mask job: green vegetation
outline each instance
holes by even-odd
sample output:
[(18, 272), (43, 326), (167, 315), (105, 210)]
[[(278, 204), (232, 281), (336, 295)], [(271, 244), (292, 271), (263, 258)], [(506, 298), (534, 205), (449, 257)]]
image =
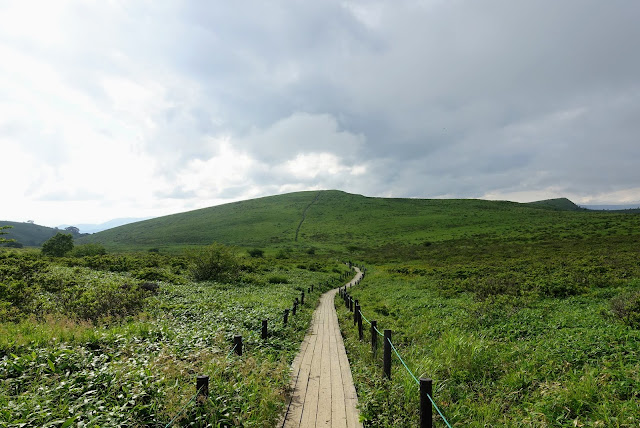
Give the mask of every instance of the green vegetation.
[[(458, 426), (638, 426), (640, 422), (640, 262), (640, 216), (630, 213), (586, 211), (563, 199), (524, 204), (500, 201), (391, 199), (365, 197), (337, 191), (303, 192), (246, 201), (135, 223), (81, 238), (64, 257), (48, 258), (33, 250), (1, 250), (0, 265), (0, 425), (86, 424), (91, 425), (163, 426), (175, 416), (178, 425), (272, 426), (283, 406), (288, 380), (288, 368), (308, 325), (313, 304), (306, 305), (286, 328), (281, 322), (282, 312), (303, 289), (329, 281), (333, 288), (346, 268), (335, 260), (346, 258), (363, 262), (370, 268), (363, 283), (352, 289), (367, 318), (377, 320), (380, 329), (392, 329), (394, 343), (414, 373), (434, 378), (436, 400), (449, 420)], [(416, 426), (418, 409), (416, 384), (394, 358), (393, 381), (382, 380), (380, 355), (372, 359), (369, 345), (360, 343), (346, 311), (338, 304), (364, 420), (368, 426)], [(192, 402), (196, 374), (210, 375), (212, 398), (201, 407)], [(232, 335), (243, 334), (248, 350), (241, 359), (229, 354)], [(262, 317), (275, 324), (267, 342), (258, 337)], [(304, 301), (315, 302), (317, 292)]]
[(73, 250), (74, 245), (73, 238), (70, 234), (66, 234), (58, 233), (42, 244), (42, 254), (45, 255), (55, 257), (62, 257), (69, 253)]
[[(590, 225), (571, 230), (573, 237), (542, 236), (534, 240), (501, 239), (498, 234), (480, 239), (443, 242), (421, 248), (401, 262), (383, 263), (373, 267), (362, 284), (352, 289), (352, 296), (359, 300), (366, 318), (378, 321), (379, 329), (392, 329), (394, 343), (415, 375), (434, 378), (436, 400), (450, 423), (460, 426), (572, 426), (631, 427), (640, 425), (640, 324), (640, 265), (638, 261), (638, 230), (626, 226), (638, 219), (613, 215), (608, 228), (627, 232), (597, 236)], [(373, 359), (368, 343), (359, 342), (349, 312), (338, 302), (339, 317), (346, 335), (345, 342), (350, 356), (363, 416), (370, 426), (417, 426), (418, 392), (415, 382), (395, 358), (391, 383), (382, 379), (381, 352)], [(547, 211), (553, 219), (556, 213)]]
[[(524, 243), (543, 240), (588, 239), (604, 236), (626, 236), (630, 230), (639, 230), (640, 216), (603, 212), (562, 210), (557, 206), (521, 204), (512, 202), (475, 200), (437, 200), (373, 198), (336, 191), (300, 192), (228, 204), (126, 225), (77, 239), (77, 243), (99, 243), (111, 250), (144, 250), (158, 248), (163, 251), (175, 251), (194, 245), (207, 245), (214, 241), (247, 249), (264, 248), (266, 254), (277, 254), (284, 258), (289, 249), (311, 249), (319, 254), (349, 255), (363, 259), (379, 254), (381, 263), (392, 259), (401, 261), (430, 245), (460, 240), (468, 242), (483, 242), (492, 237)], [(304, 212), (305, 217), (295, 241), (296, 231)]]
[[(84, 257), (43, 258), (33, 251), (0, 253), (0, 412), (0, 426), (164, 426), (173, 419), (175, 426), (273, 426), (281, 413), (289, 380), (289, 367), (309, 324), (314, 304), (321, 291), (338, 286), (337, 278), (347, 268), (323, 260), (323, 266), (333, 266), (319, 271), (305, 269), (309, 256), (304, 253), (287, 263), (275, 263), (273, 259), (237, 259), (240, 265), (235, 277), (227, 282), (208, 281), (194, 282), (191, 272), (194, 261), (189, 255), (173, 256), (151, 253), (93, 255)], [(200, 404), (190, 401), (195, 391), (195, 377), (198, 373), (210, 376), (210, 399)], [(315, 290), (285, 327), (282, 322), (282, 313), (301, 292), (312, 286)], [(243, 357), (230, 353), (233, 334), (242, 334), (245, 346)], [(270, 335), (265, 341), (260, 336), (261, 319), (268, 319)]]
[[(0, 226), (0, 235), (5, 235), (9, 232), (4, 232), (4, 230), (13, 228), (11, 227), (13, 226)], [(0, 243), (4, 243), (16, 241), (14, 240), (8, 239), (0, 237)]]
[[(58, 233), (63, 232), (62, 230), (55, 228), (50, 228), (45, 226), (37, 225), (31, 222), (21, 223), (22, 222), (1, 221), (0, 224), (10, 226), (10, 231), (8, 229), (6, 238), (13, 239), (21, 247), (39, 247), (46, 241)], [(64, 230), (68, 233), (71, 233), (74, 239), (85, 235), (78, 233), (76, 228), (71, 228), (71, 230)], [(4, 246), (12, 246), (10, 245), (4, 244)]]

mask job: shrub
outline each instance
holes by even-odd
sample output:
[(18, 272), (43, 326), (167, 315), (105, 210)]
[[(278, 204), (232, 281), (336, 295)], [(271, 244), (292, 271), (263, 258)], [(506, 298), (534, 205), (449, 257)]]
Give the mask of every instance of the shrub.
[(94, 243), (86, 244), (75, 246), (69, 255), (73, 257), (98, 256), (106, 254), (106, 250), (102, 245)]
[(284, 276), (278, 275), (273, 275), (268, 278), (268, 282), (271, 284), (287, 284), (289, 283), (288, 279)]
[(196, 281), (214, 280), (224, 282), (234, 279), (240, 273), (240, 264), (237, 256), (232, 249), (221, 244), (215, 243), (214, 244), (190, 253), (191, 265), (191, 273)]
[(616, 297), (611, 300), (611, 310), (614, 315), (628, 325), (634, 328), (640, 328), (640, 291), (636, 291), (634, 292), (624, 293)]
[(256, 258), (263, 257), (264, 255), (264, 250), (257, 248), (253, 248), (255, 249), (248, 250), (248, 254), (252, 257)]
[(74, 246), (73, 241), (73, 237), (69, 234), (57, 233), (57, 234), (45, 242), (42, 246), (42, 254), (54, 257), (63, 257), (72, 250)]

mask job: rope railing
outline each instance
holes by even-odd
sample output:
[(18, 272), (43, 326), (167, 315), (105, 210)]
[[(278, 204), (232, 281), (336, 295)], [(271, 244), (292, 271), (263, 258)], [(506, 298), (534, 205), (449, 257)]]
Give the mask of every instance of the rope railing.
[(198, 396), (201, 392), (204, 387), (205, 386), (201, 386), (191, 398), (182, 408), (172, 419), (170, 422), (165, 425), (165, 428), (167, 428), (171, 427), (176, 420), (182, 415), (186, 409)]
[[(422, 390), (421, 381), (418, 379), (408, 366), (389, 337), (387, 337), (377, 328), (376, 323), (371, 321), (366, 318), (361, 309), (359, 302), (356, 301), (356, 308), (354, 311), (356, 315), (359, 319), (364, 321), (372, 327), (372, 333), (373, 335), (373, 330), (386, 339), (390, 347), (411, 377)], [(432, 406), (433, 406), (448, 428), (452, 428), (452, 427), (436, 403), (431, 394), (427, 393), (425, 394)], [(344, 299), (351, 299), (345, 291)], [(431, 426), (430, 421), (429, 421), (427, 426)], [(386, 331), (390, 333), (390, 329)], [(389, 372), (388, 376), (390, 377), (390, 370)], [(432, 388), (429, 385), (429, 390)]]
[[(209, 396), (208, 386), (209, 376), (197, 376), (196, 392), (170, 421), (163, 427), (169, 428), (182, 416), (190, 405), (200, 396), (205, 398)], [(300, 295), (293, 300), (293, 305), (284, 310), (283, 323), (286, 327), (288, 320), (290, 312), (292, 316), (296, 314), (296, 310), (300, 310), (305, 301), (305, 293), (303, 289)], [(241, 357), (243, 347), (242, 336), (236, 334), (233, 339), (235, 343), (224, 359), (229, 359), (234, 352)], [(266, 327), (268, 322), (277, 322), (278, 318), (272, 317), (262, 318), (262, 338), (265, 339), (267, 335)], [(324, 283), (320, 284), (315, 291), (322, 292), (323, 287), (332, 285), (329, 280)], [(308, 293), (306, 296), (310, 298), (313, 291), (314, 293), (314, 284), (307, 288)], [(340, 277), (337, 280), (344, 279)]]

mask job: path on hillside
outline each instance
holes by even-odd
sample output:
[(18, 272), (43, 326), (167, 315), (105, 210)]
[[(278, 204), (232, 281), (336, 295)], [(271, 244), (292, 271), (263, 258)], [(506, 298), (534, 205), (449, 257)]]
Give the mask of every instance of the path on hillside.
[(301, 220), (298, 225), (296, 230), (295, 237), (295, 241), (298, 241), (298, 235), (302, 225), (306, 218), (306, 214), (308, 209), (319, 199), (320, 195), (321, 192), (318, 192), (315, 197), (313, 201), (306, 206), (303, 211)]
[[(357, 409), (357, 397), (334, 305), (334, 299), (338, 289), (334, 289), (321, 295), (319, 305), (314, 313), (311, 327), (301, 346), (301, 350), (292, 364), (292, 395), (282, 427), (287, 428), (330, 427), (335, 428), (339, 427), (349, 428), (362, 426), (359, 422), (359, 413)], [(361, 271), (355, 267), (357, 275), (349, 283), (353, 284), (362, 277)]]

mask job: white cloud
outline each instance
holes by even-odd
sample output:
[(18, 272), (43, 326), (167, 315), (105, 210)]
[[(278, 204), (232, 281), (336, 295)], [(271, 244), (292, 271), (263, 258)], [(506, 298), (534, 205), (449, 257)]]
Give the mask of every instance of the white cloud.
[(235, 4), (198, 2), (55, 1), (0, 2), (0, 139), (3, 161), (0, 179), (13, 184), (4, 192), (13, 202), (0, 208), (0, 219), (33, 218), (47, 224), (80, 222), (130, 216), (155, 216), (211, 204), (292, 190), (334, 188), (371, 195), (479, 197), (529, 199), (568, 196), (582, 202), (622, 202), (640, 199), (637, 137), (640, 133), (640, 61), (636, 52), (640, 31), (637, 20), (640, 6), (623, 1), (490, 0), (481, 4), (437, 0), (393, 2), (348, 0), (299, 3), (283, 1)]

